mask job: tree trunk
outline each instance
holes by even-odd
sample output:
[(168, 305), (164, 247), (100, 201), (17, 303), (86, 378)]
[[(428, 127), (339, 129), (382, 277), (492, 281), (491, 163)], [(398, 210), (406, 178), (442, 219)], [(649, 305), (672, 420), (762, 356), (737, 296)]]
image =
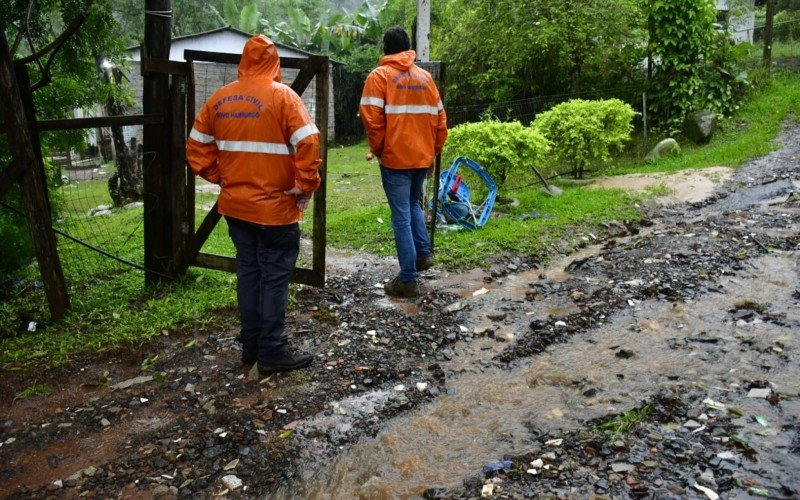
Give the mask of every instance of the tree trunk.
[[(138, 161), (138, 150), (135, 137), (131, 139), (131, 148), (125, 142), (122, 126), (111, 126), (111, 131), (116, 155), (115, 159), (116, 171), (113, 176), (109, 178), (108, 183), (109, 193), (113, 201), (114, 206), (118, 207), (136, 201), (142, 201), (143, 188), (141, 166)], [(107, 69), (103, 67), (100, 59), (98, 57), (98, 68), (103, 74), (107, 82), (119, 86), (121, 82), (122, 75), (118, 68)], [(106, 103), (106, 115), (111, 116), (118, 116), (126, 114), (126, 106), (111, 96)]]

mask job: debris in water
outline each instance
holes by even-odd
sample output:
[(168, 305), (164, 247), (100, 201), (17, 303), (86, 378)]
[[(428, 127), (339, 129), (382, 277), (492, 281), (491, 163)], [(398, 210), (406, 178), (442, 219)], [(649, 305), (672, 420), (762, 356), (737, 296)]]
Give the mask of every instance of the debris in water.
[(509, 460), (500, 460), (502, 461), (495, 462), (488, 464), (484, 465), (482, 471), (484, 475), (491, 473), (491, 472), (504, 471), (510, 470), (513, 466), (513, 462)]
[(710, 500), (717, 500), (719, 499), (719, 495), (714, 491), (709, 488), (703, 486), (695, 483), (694, 487), (705, 494)]

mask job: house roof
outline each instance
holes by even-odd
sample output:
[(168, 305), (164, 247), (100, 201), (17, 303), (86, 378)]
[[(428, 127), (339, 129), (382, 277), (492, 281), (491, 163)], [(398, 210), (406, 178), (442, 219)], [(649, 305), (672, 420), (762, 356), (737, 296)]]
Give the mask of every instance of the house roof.
[[(171, 42), (186, 41), (193, 39), (202, 38), (211, 35), (225, 32), (238, 35), (247, 40), (254, 35), (230, 26), (224, 26), (222, 27), (202, 32), (174, 37), (172, 38)], [(277, 48), (281, 49), (285, 52), (293, 52), (308, 56), (317, 55), (317, 54), (286, 44), (281, 43), (273, 40)], [(141, 47), (139, 45), (126, 48), (127, 51), (132, 52), (138, 51)], [(333, 64), (341, 64), (340, 62), (330, 59)]]

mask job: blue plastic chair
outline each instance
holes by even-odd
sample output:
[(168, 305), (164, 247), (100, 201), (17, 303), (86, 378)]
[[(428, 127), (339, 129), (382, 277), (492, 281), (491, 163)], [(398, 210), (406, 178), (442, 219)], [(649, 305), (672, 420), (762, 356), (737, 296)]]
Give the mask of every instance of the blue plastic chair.
[[(458, 157), (448, 169), (440, 174), (440, 181), (438, 195), (439, 211), (438, 215), (451, 222), (456, 223), (470, 230), (474, 230), (485, 225), (491, 215), (497, 194), (497, 187), (486, 170), (472, 160), (464, 157)], [(458, 169), (462, 167), (468, 168), (477, 174), (486, 184), (488, 191), (487, 197), (479, 204), (474, 204), (471, 199), (471, 192), (469, 187), (458, 173)]]

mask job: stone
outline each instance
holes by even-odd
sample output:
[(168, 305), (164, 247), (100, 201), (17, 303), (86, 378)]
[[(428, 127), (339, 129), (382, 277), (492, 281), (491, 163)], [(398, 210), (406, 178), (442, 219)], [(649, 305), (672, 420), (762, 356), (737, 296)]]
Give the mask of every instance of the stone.
[(683, 124), (683, 134), (692, 141), (697, 144), (707, 144), (711, 139), (715, 131), (717, 118), (713, 112), (706, 110), (691, 112), (686, 117)]
[(681, 149), (677, 141), (672, 138), (666, 138), (658, 143), (645, 157), (645, 162), (650, 162), (663, 157), (673, 156), (680, 153)]
[(750, 398), (761, 398), (761, 399), (769, 397), (771, 393), (771, 389), (767, 388), (753, 388), (748, 392), (747, 397)]
[(234, 475), (227, 475), (222, 478), (223, 483), (229, 490), (235, 490), (243, 486), (243, 481)]
[(611, 466), (612, 470), (616, 473), (627, 472), (634, 470), (634, 465), (627, 463), (621, 462), (616, 463), (612, 463)]

